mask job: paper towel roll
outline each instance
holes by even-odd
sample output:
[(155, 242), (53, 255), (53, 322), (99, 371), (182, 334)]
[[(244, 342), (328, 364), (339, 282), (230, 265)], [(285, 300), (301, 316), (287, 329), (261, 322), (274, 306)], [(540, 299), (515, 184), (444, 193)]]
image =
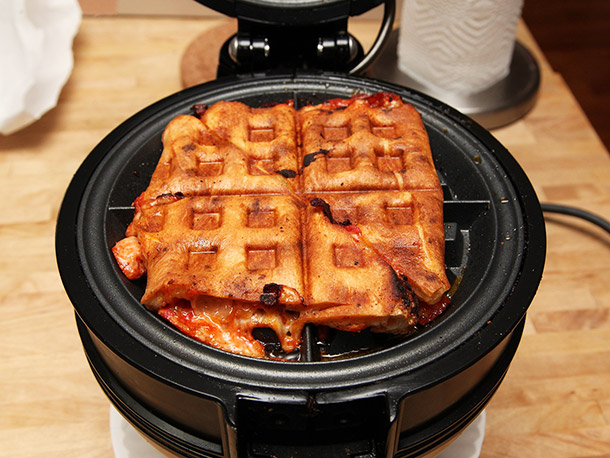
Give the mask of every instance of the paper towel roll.
[(436, 91), (468, 95), (483, 91), (506, 76), (509, 71), (514, 45), (517, 26), (524, 0), (404, 0), (401, 16), (401, 21), (397, 51), (400, 70), (419, 83)]

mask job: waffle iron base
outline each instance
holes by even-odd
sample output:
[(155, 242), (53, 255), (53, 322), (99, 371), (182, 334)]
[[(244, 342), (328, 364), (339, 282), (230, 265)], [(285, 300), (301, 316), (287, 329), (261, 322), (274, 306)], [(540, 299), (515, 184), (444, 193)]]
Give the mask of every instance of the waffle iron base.
[[(515, 160), (484, 128), (449, 107), (416, 91), (373, 80), (333, 74), (267, 76), (259, 79), (221, 79), (179, 92), (139, 112), (112, 131), (87, 157), (67, 190), (58, 219), (56, 245), (59, 270), (67, 292), (75, 308), (80, 336), (91, 367), (101, 386), (118, 410), (145, 435), (172, 454), (188, 457), (353, 456), (367, 457), (426, 456), (450, 441), (478, 415), (500, 384), (518, 346), (526, 313), (541, 279), (546, 243), (542, 213), (532, 186)], [(341, 333), (328, 349), (329, 359), (294, 362), (262, 360), (224, 353), (186, 337), (138, 304), (145, 285), (124, 279), (109, 250), (123, 234), (133, 212), (131, 202), (145, 189), (161, 152), (160, 136), (166, 124), (178, 114), (189, 113), (192, 105), (233, 99), (255, 106), (293, 100), (296, 107), (329, 99), (383, 91), (395, 92), (420, 111), (429, 135), (435, 164), (443, 186), (447, 274), (456, 287), (450, 305), (440, 317), (408, 338), (373, 338), (365, 332), (351, 337)]]

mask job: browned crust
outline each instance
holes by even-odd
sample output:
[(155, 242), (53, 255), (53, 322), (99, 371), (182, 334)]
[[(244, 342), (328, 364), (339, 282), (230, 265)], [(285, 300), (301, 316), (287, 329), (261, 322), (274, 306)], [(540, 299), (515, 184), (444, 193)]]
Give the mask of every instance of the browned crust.
[(198, 116), (181, 115), (172, 120), (163, 133), (163, 151), (148, 188), (135, 200), (136, 214), (125, 235), (139, 241), (128, 245), (142, 251), (131, 257), (126, 248), (120, 253), (124, 264), (131, 258), (143, 260), (148, 282), (142, 301), (150, 309), (159, 309), (178, 300), (194, 301), (202, 297), (267, 307), (270, 322), (285, 322), (281, 311), (299, 311), (300, 319), (291, 321), (299, 330), (306, 321), (354, 331), (369, 327), (376, 331), (407, 333), (418, 320), (417, 299), (430, 303), (438, 302), (449, 286), (444, 269), (443, 195), (433, 164), (426, 130), (416, 109), (395, 97), (373, 96), (303, 108), (297, 112), (289, 103), (267, 108), (251, 108), (237, 102), (219, 102), (210, 107), (198, 107)]

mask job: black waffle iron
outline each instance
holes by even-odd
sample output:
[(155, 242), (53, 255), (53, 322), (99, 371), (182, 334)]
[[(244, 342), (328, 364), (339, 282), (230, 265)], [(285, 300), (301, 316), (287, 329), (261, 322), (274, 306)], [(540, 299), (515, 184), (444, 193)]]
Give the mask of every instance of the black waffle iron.
[[(483, 409), (505, 376), (521, 337), (526, 312), (540, 281), (545, 257), (545, 233), (541, 209), (531, 184), (512, 156), (485, 129), (453, 109), (414, 90), (351, 74), (371, 60), (346, 30), (348, 17), (373, 8), (379, 1), (200, 1), (238, 19), (239, 31), (220, 51), (219, 79), (176, 93), (142, 110), (116, 128), (94, 148), (75, 175), (59, 212), (56, 240), (57, 258), (62, 280), (75, 309), (78, 330), (93, 373), (112, 403), (134, 427), (169, 456), (194, 457), (390, 457), (433, 456), (455, 438)], [(211, 348), (180, 333), (140, 304), (144, 281), (128, 281), (119, 270), (110, 251), (133, 216), (132, 202), (147, 186), (162, 149), (161, 132), (177, 114), (190, 113), (193, 105), (234, 99), (255, 107), (292, 100), (296, 108), (328, 99), (382, 91), (395, 92), (418, 109), (428, 130), (434, 159), (443, 186), (447, 272), (452, 285), (452, 302), (442, 315), (407, 338), (363, 332), (354, 334), (335, 331), (322, 343), (315, 328), (307, 327), (301, 352), (290, 361), (254, 359)], [(384, 25), (393, 15), (392, 4), (386, 6)], [(285, 38), (295, 44), (287, 59)], [(269, 59), (267, 69), (259, 58)]]

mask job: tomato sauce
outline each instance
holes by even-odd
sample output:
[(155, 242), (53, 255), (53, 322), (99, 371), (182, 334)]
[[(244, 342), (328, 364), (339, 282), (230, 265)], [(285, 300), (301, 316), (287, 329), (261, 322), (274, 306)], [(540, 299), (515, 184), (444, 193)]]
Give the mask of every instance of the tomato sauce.
[(420, 301), (420, 316), (418, 324), (423, 326), (429, 323), (435, 319), (442, 314), (451, 302), (449, 297), (445, 293), (439, 302), (432, 304), (428, 304)]

